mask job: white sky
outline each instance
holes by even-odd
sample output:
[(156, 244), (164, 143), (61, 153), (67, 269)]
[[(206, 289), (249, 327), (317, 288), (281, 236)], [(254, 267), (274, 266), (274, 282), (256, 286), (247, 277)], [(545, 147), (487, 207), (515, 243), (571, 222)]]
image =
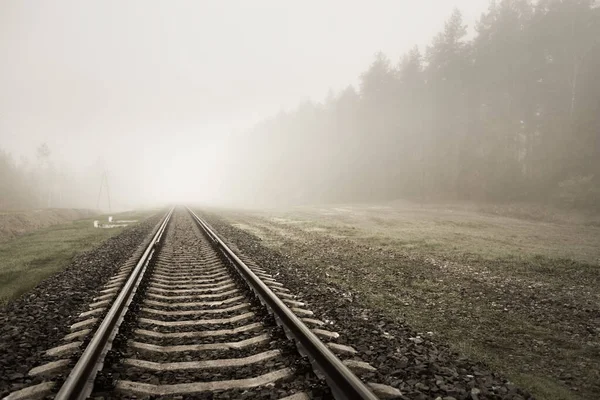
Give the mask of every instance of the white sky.
[[(24, 154), (31, 158), (39, 143), (47, 142), (55, 157), (82, 168), (94, 163), (100, 156), (113, 175), (121, 175), (123, 183), (140, 179), (139, 187), (146, 187), (144, 196), (160, 200), (167, 199), (165, 193), (187, 194), (178, 181), (167, 178), (183, 171), (189, 176), (201, 164), (215, 168), (222, 157), (223, 137), (250, 127), (253, 123), (307, 99), (322, 100), (330, 88), (337, 90), (355, 82), (380, 49), (396, 63), (401, 54), (416, 44), (423, 48), (441, 28), (455, 6), (460, 8), (470, 28), (488, 5), (488, 0), (411, 0), (369, 1), (339, 0), (153, 1), (149, 0), (45, 1), (3, 0), (0, 6), (0, 149), (8, 150), (17, 157)], [(160, 153), (170, 154), (172, 160), (159, 166), (153, 158)], [(145, 184), (158, 180), (164, 186), (159, 190)]]

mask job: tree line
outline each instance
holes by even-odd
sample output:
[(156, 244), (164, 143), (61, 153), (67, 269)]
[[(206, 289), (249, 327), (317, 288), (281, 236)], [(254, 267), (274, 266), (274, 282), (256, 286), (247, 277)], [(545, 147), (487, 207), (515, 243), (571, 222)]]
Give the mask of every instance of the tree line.
[(600, 8), (593, 0), (493, 0), (477, 22), (475, 36), (469, 39), (461, 13), (456, 9), (423, 53), (416, 46), (394, 63), (381, 52), (361, 76), (358, 89), (350, 86), (338, 93), (332, 93), (321, 103), (305, 102), (292, 111), (283, 112), (257, 125), (245, 139), (243, 160), (248, 179), (239, 183), (265, 196), (294, 202), (375, 200), (392, 199), (400, 197), (427, 200), (518, 201), (553, 201), (576, 207), (598, 207), (600, 203)]
[(16, 210), (36, 208), (81, 207), (90, 208), (93, 203), (88, 198), (89, 189), (79, 177), (75, 176), (72, 170), (56, 162), (48, 145), (44, 143), (37, 147), (35, 160), (31, 161), (22, 156), (18, 162), (7, 152), (0, 148), (0, 210)]

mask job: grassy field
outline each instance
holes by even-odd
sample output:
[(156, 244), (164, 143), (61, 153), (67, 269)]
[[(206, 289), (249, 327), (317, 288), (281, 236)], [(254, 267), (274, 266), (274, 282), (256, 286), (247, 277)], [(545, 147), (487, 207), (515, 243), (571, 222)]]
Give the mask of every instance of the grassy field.
[(272, 221), (282, 225), (291, 224), (300, 226), (307, 230), (321, 230), (331, 235), (348, 236), (358, 236), (371, 240), (388, 241), (394, 245), (407, 250), (426, 251), (433, 255), (446, 257), (471, 255), (490, 260), (501, 258), (530, 257), (568, 258), (578, 261), (600, 265), (600, 226), (591, 219), (564, 217), (555, 221), (517, 218), (504, 214), (496, 208), (494, 213), (469, 207), (422, 206), (407, 203), (397, 205), (381, 206), (352, 205), (326, 208), (308, 207), (296, 208), (290, 212), (282, 212), (272, 215)]
[(302, 263), (325, 281), (338, 285), (357, 295), (362, 302), (412, 326), (420, 332), (431, 332), (459, 352), (486, 363), (542, 399), (600, 399), (600, 226), (596, 217), (565, 213), (529, 213), (522, 209), (447, 205), (424, 206), (406, 203), (371, 205), (344, 205), (332, 207), (306, 207), (265, 212), (219, 212), (233, 224), (261, 238), (264, 244)]
[(0, 242), (11, 239), (25, 233), (48, 227), (54, 225), (76, 220), (87, 218), (91, 218), (100, 214), (94, 210), (82, 209), (74, 209), (52, 208), (50, 209), (9, 210), (0, 210)]
[[(93, 227), (94, 219), (106, 221), (108, 216), (103, 215), (56, 225), (28, 233), (7, 241), (0, 242), (0, 305), (24, 293), (46, 278), (66, 267), (76, 254), (92, 249), (110, 237), (119, 233), (125, 228), (99, 229)], [(111, 214), (117, 219), (143, 219), (154, 213), (154, 211)]]

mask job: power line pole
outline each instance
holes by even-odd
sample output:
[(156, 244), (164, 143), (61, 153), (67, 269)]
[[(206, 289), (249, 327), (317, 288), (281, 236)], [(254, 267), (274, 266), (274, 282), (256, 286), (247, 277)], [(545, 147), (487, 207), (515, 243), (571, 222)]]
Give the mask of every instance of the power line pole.
[(108, 208), (109, 214), (111, 211), (111, 207), (110, 192), (109, 188), (107, 172), (103, 171), (101, 178), (100, 188), (97, 200), (97, 209), (100, 209), (100, 200), (102, 192), (103, 186), (106, 186), (106, 191), (108, 204)]

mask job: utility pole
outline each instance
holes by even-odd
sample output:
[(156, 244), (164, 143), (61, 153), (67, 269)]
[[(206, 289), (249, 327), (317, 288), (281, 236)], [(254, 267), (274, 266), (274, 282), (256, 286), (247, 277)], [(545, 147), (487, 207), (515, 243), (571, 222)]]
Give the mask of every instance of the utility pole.
[(102, 192), (103, 186), (106, 186), (106, 191), (108, 204), (108, 208), (109, 214), (111, 211), (111, 204), (109, 187), (108, 180), (107, 172), (103, 171), (101, 178), (100, 188), (97, 200), (97, 209), (100, 209), (100, 200)]

